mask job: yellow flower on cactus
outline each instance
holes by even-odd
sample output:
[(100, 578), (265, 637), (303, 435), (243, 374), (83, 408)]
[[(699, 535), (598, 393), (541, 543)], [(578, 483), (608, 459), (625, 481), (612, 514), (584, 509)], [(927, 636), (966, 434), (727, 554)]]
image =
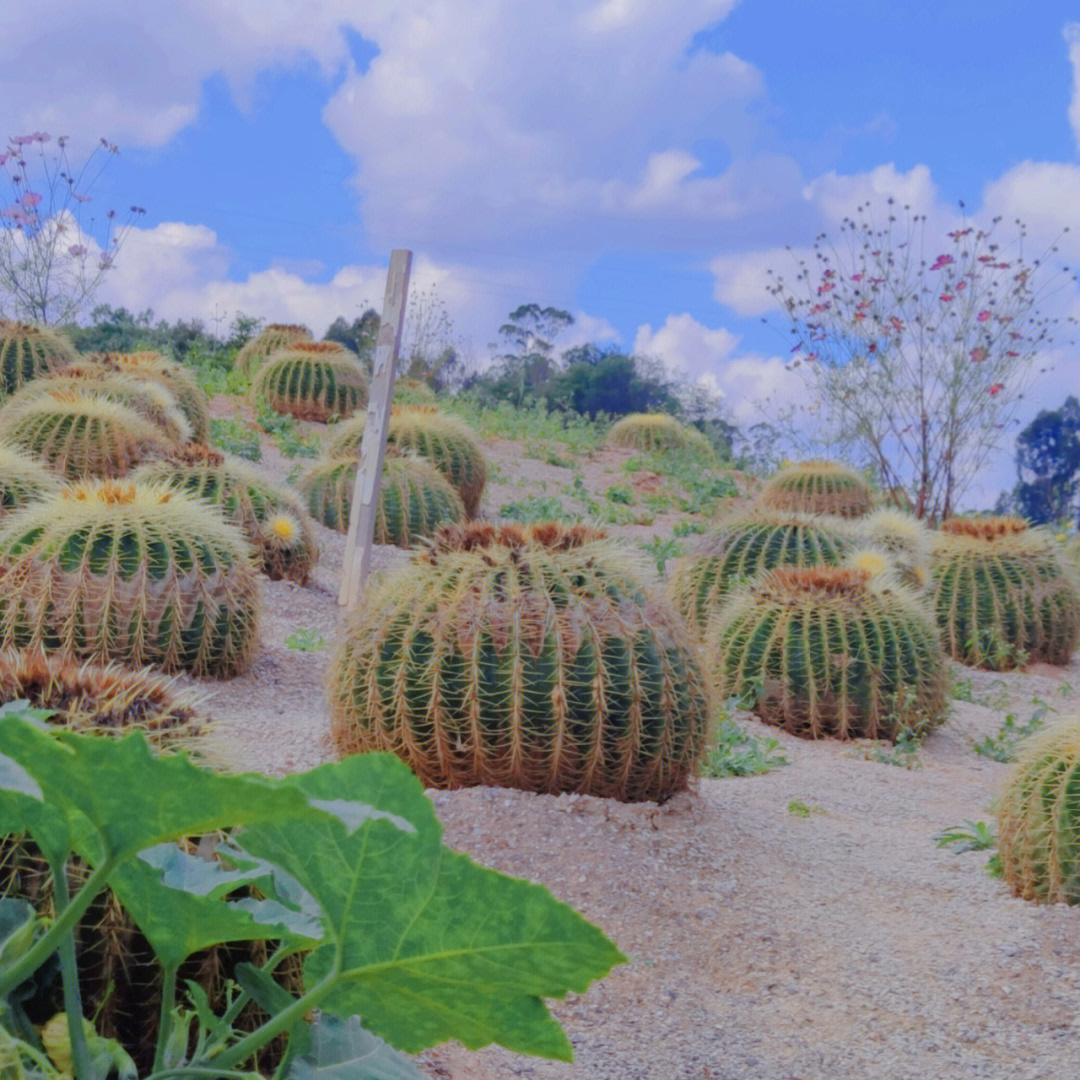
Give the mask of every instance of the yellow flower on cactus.
[(288, 544), (293, 541), (300, 531), (299, 524), (294, 516), (282, 513), (273, 516), (267, 522), (267, 529), (270, 536), (277, 541)]
[(885, 573), (890, 569), (890, 562), (881, 552), (870, 550), (865, 550), (855, 554), (851, 559), (851, 565), (868, 573), (872, 578)]

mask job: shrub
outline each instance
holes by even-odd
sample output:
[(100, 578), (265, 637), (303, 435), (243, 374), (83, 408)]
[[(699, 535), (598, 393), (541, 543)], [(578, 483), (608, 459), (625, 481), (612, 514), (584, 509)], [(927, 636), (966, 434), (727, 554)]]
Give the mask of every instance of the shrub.
[(1080, 592), (1067, 574), (1055, 542), (1049, 535), (1015, 518), (990, 517), (979, 519), (950, 519), (935, 536), (930, 597), (947, 652), (956, 660), (972, 666), (1003, 670), (1033, 660), (1062, 665), (1067, 663), (1080, 635)]
[[(461, 499), (445, 478), (428, 462), (410, 455), (400, 455), (388, 450), (381, 481), (374, 533), (374, 542), (408, 548), (419, 539), (432, 536), (440, 526), (460, 522), (466, 517)], [(299, 487), (306, 497), (308, 509), (313, 517), (329, 528), (345, 533), (348, 529), (357, 462), (350, 458), (329, 458), (318, 463), (300, 479)]]
[(813, 460), (785, 466), (767, 481), (760, 494), (759, 501), (762, 506), (775, 510), (837, 515), (846, 518), (858, 518), (868, 513), (873, 507), (873, 493), (863, 477), (853, 470), (839, 463), (819, 460)]
[(756, 696), (755, 710), (764, 721), (803, 737), (895, 739), (905, 730), (919, 736), (942, 722), (946, 700), (946, 661), (932, 621), (915, 595), (887, 575), (873, 578), (868, 572), (851, 568), (821, 566), (808, 568), (782, 567), (771, 571), (732, 596), (709, 627), (705, 652), (720, 698)]
[(1000, 801), (998, 842), (1003, 876), (1016, 896), (1047, 902), (1080, 903), (1080, 722), (1071, 718), (1030, 739)]
[[(458, 490), (469, 517), (475, 517), (479, 510), (480, 499), (487, 479), (486, 462), (475, 435), (465, 423), (454, 417), (424, 406), (393, 409), (387, 433), (388, 444), (403, 452), (412, 452), (429, 461)], [(330, 456), (346, 456), (359, 454), (366, 417), (357, 416), (339, 426), (327, 450)]]
[(351, 622), (331, 664), (330, 695), (335, 746), (342, 755), (384, 749), (403, 757), (427, 786), (450, 788), (482, 784), (545, 792), (578, 792), (627, 800), (665, 800), (688, 785), (703, 751), (709, 711), (704, 681), (677, 615), (644, 591), (640, 567), (590, 527), (548, 524), (529, 527), (476, 524), (444, 529), (409, 567), (377, 584)]
[(678, 450), (695, 452), (703, 460), (716, 465), (715, 452), (707, 438), (693, 428), (680, 422), (670, 415), (659, 413), (638, 413), (625, 416), (610, 427), (606, 442), (610, 446), (646, 452)]
[(9, 402), (0, 412), (0, 437), (36, 458), (54, 472), (70, 480), (121, 477), (142, 461), (166, 452), (174, 446), (157, 425), (122, 404), (94, 395), (61, 390), (53, 390), (19, 402)]
[(241, 534), (212, 508), (164, 485), (88, 481), (63, 487), (58, 494), (7, 518), (0, 529), (0, 647), (38, 648), (102, 662), (113, 660), (137, 667), (153, 664), (168, 670), (183, 669), (200, 676), (231, 677), (246, 670), (256, 646), (258, 591), (251, 550)]
[(55, 475), (19, 449), (0, 443), (0, 517), (53, 493), (59, 488), (60, 482)]
[(291, 324), (270, 324), (264, 330), (244, 344), (237, 353), (234, 367), (248, 377), (253, 376), (256, 370), (271, 353), (294, 343), (302, 341), (311, 341), (312, 335), (306, 326)]
[(434, 406), (438, 400), (435, 392), (427, 383), (420, 379), (405, 377), (395, 380), (392, 399), (394, 404), (401, 406)]
[(254, 405), (263, 399), (273, 411), (302, 420), (325, 422), (332, 416), (347, 416), (366, 403), (368, 390), (367, 380), (357, 357), (343, 346), (330, 342), (309, 342), (299, 341), (277, 351), (261, 364), (252, 381), (251, 396)]
[(257, 554), (263, 572), (273, 580), (289, 579), (305, 585), (318, 558), (318, 546), (310, 520), (298, 499), (288, 491), (263, 479), (257, 471), (242, 461), (228, 458), (218, 450), (202, 444), (190, 444), (174, 451), (162, 460), (144, 465), (133, 475), (135, 481), (160, 482), (214, 505), (226, 520), (239, 527)]
[(78, 358), (76, 350), (64, 336), (46, 327), (24, 322), (0, 319), (0, 399), (15, 392), (27, 383), (44, 375), (52, 374)]
[(794, 513), (769, 513), (760, 511), (746, 516), (734, 517), (701, 538), (695, 550), (675, 566), (670, 577), (669, 594), (677, 610), (703, 633), (711, 616), (719, 609), (734, 585), (779, 566), (805, 567), (840, 564), (851, 547), (848, 537), (825, 519)]

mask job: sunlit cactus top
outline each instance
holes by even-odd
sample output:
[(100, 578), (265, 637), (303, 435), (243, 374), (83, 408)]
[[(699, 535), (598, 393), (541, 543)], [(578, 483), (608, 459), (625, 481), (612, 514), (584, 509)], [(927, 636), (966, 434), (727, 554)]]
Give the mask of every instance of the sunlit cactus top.
[(689, 451), (711, 464), (715, 464), (715, 452), (705, 436), (692, 427), (681, 422), (674, 417), (664, 413), (637, 413), (621, 417), (609, 430), (607, 441), (610, 446), (637, 450), (645, 452), (664, 451)]
[(843, 464), (820, 459), (786, 465), (765, 483), (759, 497), (761, 505), (773, 509), (832, 515), (848, 518), (857, 518), (869, 512), (873, 505), (873, 495), (869, 486), (861, 475)]
[(294, 341), (276, 350), (262, 362), (252, 381), (251, 396), (253, 401), (263, 400), (276, 412), (315, 422), (325, 422), (331, 418), (348, 416), (367, 402), (368, 386), (367, 378), (356, 354), (337, 342)]
[(275, 350), (294, 342), (311, 340), (311, 331), (305, 326), (293, 324), (274, 323), (267, 326), (257, 335), (244, 344), (237, 354), (235, 364), (237, 370), (251, 376), (260, 363)]
[(988, 516), (976, 518), (950, 518), (942, 524), (941, 531), (952, 536), (972, 537), (980, 540), (991, 541), (1018, 536), (1029, 531), (1029, 525), (1026, 520), (1007, 516)]

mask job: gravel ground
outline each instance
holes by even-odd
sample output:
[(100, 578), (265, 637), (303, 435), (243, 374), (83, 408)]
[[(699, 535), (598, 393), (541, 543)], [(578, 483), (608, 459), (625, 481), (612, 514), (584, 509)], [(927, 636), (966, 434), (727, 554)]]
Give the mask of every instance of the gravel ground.
[[(923, 744), (916, 770), (869, 761), (865, 748), (777, 736), (790, 763), (764, 776), (701, 781), (695, 790), (660, 807), (487, 789), (431, 794), (451, 845), (489, 866), (542, 883), (603, 928), (630, 959), (583, 996), (551, 1004), (576, 1049), (573, 1066), (521, 1057), (494, 1047), (474, 1053), (449, 1045), (425, 1054), (422, 1065), (433, 1077), (476, 1080), (521, 1076), (550, 1080), (1075, 1080), (1080, 1076), (1080, 909), (1038, 906), (1017, 900), (984, 871), (987, 853), (954, 854), (934, 846), (934, 833), (966, 819), (988, 819), (1008, 768), (974, 753), (973, 742), (996, 733), (1007, 711), (1027, 720), (1036, 694), (1062, 713), (1075, 709), (1080, 666), (1004, 676), (955, 669), (974, 700), (954, 702), (951, 720)], [(218, 723), (216, 754), (233, 767), (280, 774), (328, 760), (328, 717), (322, 690), (329, 649), (304, 653), (284, 646), (290, 632), (310, 627), (332, 640), (339, 623), (337, 597), (344, 538), (320, 529), (324, 557), (309, 588), (266, 582), (262, 643), (251, 675), (223, 684), (199, 684)], [(394, 549), (377, 549), (375, 568), (386, 569), (405, 556)], [(270, 451), (263, 466), (279, 478), (290, 468)], [(749, 718), (741, 718), (756, 735), (777, 735)], [(793, 800), (811, 809), (807, 818), (788, 811)], [(504, 474), (516, 459), (500, 457)]]

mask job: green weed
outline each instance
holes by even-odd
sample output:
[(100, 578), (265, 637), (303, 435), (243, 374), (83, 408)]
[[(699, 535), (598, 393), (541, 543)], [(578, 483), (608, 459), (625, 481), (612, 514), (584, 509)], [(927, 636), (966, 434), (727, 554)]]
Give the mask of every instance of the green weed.
[(259, 461), (261, 457), (261, 448), (258, 433), (252, 430), (243, 422), (235, 418), (212, 418), (210, 422), (210, 438), (212, 443), (226, 452), (251, 461)]
[(295, 631), (287, 637), (285, 643), (288, 648), (303, 652), (315, 652), (324, 648), (329, 642), (316, 628), (304, 628)]
[(716, 742), (706, 756), (702, 766), (702, 775), (709, 778), (720, 778), (759, 775), (788, 764), (787, 758), (780, 752), (780, 742), (773, 738), (762, 738), (749, 734), (725, 713), (719, 722)]
[(1035, 709), (1027, 721), (1020, 723), (1014, 713), (1007, 714), (998, 732), (993, 736), (987, 736), (980, 742), (974, 744), (975, 752), (1000, 763), (1009, 763), (1015, 760), (1019, 743), (1045, 726), (1046, 714), (1051, 711), (1049, 704), (1037, 697), (1033, 697)]

